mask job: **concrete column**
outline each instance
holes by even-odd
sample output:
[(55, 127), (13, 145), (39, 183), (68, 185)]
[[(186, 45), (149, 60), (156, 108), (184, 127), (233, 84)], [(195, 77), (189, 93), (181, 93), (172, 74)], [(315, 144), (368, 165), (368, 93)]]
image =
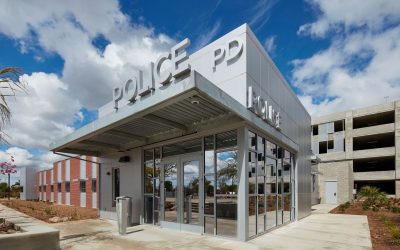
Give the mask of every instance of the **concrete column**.
[(400, 151), (399, 153), (400, 145), (400, 101), (396, 101), (394, 106), (395, 110), (395, 166), (396, 172), (395, 176), (396, 180), (396, 198), (400, 198)]
[(395, 186), (396, 190), (395, 189), (396, 193), (396, 198), (400, 198), (400, 180), (396, 180)]
[(345, 144), (346, 160), (352, 160), (353, 158), (353, 115), (352, 111), (348, 111), (350, 112), (346, 112), (345, 127)]
[(348, 161), (348, 183), (349, 187), (348, 192), (348, 196), (347, 200), (350, 201), (354, 200), (353, 199), (354, 180), (353, 162), (354, 161)]

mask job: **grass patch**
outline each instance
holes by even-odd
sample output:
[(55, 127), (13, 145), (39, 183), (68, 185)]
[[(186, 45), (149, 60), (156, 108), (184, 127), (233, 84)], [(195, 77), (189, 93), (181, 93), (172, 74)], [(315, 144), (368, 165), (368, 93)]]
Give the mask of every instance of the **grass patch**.
[(400, 228), (388, 218), (386, 216), (382, 215), (379, 218), (380, 221), (386, 226), (390, 233), (392, 240), (396, 241), (396, 243), (400, 243)]
[(348, 209), (349, 208), (351, 204), (349, 203), (351, 202), (347, 202), (342, 204), (339, 206), (339, 210), (342, 212), (345, 212), (347, 208)]
[(44, 211), (47, 215), (51, 216), (55, 214), (55, 213), (52, 208), (52, 207), (49, 206), (45, 208)]

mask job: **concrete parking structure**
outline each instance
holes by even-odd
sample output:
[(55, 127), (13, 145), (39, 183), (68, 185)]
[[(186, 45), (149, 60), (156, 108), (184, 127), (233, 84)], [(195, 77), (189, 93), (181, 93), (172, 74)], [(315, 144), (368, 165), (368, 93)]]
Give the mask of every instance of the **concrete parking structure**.
[(312, 201), (315, 205), (320, 197), (322, 203), (331, 203), (338, 204), (353, 200), (353, 196), (364, 186), (368, 185), (377, 187), (391, 196), (400, 197), (400, 180), (399, 176), (400, 164), (398, 157), (400, 139), (399, 135), (400, 101), (388, 103), (341, 112), (318, 117), (312, 117), (312, 126), (311, 133), (313, 153), (317, 155), (320, 160), (319, 164), (313, 166), (312, 189)]

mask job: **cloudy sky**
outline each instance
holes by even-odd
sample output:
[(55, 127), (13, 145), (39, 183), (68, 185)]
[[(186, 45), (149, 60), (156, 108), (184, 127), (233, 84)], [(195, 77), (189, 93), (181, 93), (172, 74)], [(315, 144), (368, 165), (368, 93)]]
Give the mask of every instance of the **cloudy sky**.
[(148, 61), (152, 61), (178, 41), (188, 37), (192, 42), (190, 52), (196, 50), (244, 23), (248, 23), (312, 116), (400, 99), (400, 0), (318, 0), (294, 1), (272, 0), (246, 1), (233, 0), (205, 1), (156, 1), (145, 1), (89, 0), (53, 1), (49, 0), (25, 1), (0, 1), (0, 68), (14, 65), (24, 70), (23, 80), (28, 83), (27, 93), (20, 93), (9, 101), (13, 114), (12, 121), (5, 131), (9, 136), (10, 144), (0, 146), (0, 160), (9, 160), (10, 155), (14, 155), (18, 166), (31, 166), (48, 167), (57, 157), (48, 152), (48, 146), (53, 141), (96, 119), (98, 107), (111, 100), (111, 89), (113, 85), (126, 80), (132, 69), (145, 67)]

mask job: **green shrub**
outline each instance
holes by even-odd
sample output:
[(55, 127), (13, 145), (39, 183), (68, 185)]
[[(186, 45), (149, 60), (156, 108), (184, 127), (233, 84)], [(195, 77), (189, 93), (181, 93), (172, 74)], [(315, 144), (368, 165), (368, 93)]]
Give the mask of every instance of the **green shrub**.
[(398, 242), (399, 240), (400, 242), (400, 228), (393, 222), (388, 218), (387, 217), (382, 215), (382, 216), (379, 217), (379, 219), (388, 229), (390, 233), (392, 239)]
[(400, 240), (400, 231), (399, 227), (395, 226), (391, 227), (389, 229), (392, 239), (397, 241)]
[(379, 189), (379, 188), (372, 186), (363, 186), (358, 193), (359, 197), (372, 197), (379, 196), (381, 192)]
[(360, 189), (360, 190), (358, 194), (360, 198), (367, 198), (363, 201), (362, 206), (364, 210), (372, 209), (374, 211), (378, 211), (382, 207), (386, 207), (387, 209), (389, 205), (390, 207), (390, 201), (387, 197), (386, 193), (380, 191), (379, 188), (371, 186), (365, 186)]
[(339, 209), (341, 212), (345, 212), (345, 210), (349, 208), (351, 204), (349, 203), (351, 202), (348, 202), (344, 203), (340, 205), (339, 204)]
[(51, 208), (53, 207), (48, 206), (50, 207), (46, 207), (44, 210), (47, 215), (53, 215), (54, 213), (53, 209)]

